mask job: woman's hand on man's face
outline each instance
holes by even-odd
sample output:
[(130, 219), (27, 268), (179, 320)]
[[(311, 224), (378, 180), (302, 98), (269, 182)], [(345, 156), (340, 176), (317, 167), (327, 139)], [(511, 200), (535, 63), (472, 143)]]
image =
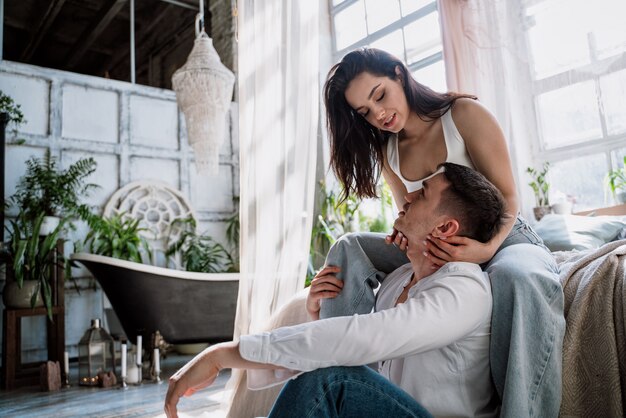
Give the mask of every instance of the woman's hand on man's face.
[(428, 235), (425, 242), (426, 246), (426, 250), (424, 254), (434, 265), (441, 266), (447, 262), (458, 261), (469, 262), (479, 264), (485, 263), (491, 259), (498, 248), (494, 249), (490, 243), (483, 243), (466, 237), (456, 236), (447, 237), (445, 240)]

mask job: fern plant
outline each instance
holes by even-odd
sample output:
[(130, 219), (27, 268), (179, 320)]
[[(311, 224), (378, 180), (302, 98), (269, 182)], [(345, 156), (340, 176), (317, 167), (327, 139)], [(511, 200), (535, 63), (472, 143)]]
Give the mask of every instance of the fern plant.
[(192, 218), (187, 218), (182, 220), (178, 219), (172, 223), (172, 227), (179, 225), (183, 227), (179, 238), (175, 243), (170, 246), (166, 252), (166, 256), (170, 257), (177, 253), (181, 254), (182, 263), (186, 271), (209, 273), (232, 272), (238, 271), (238, 266), (229, 252), (219, 243), (213, 240), (210, 236), (196, 233), (196, 221)]
[(12, 133), (17, 134), (17, 130), (19, 126), (26, 122), (20, 105), (15, 103), (13, 99), (0, 90), (0, 114), (6, 115), (6, 121), (8, 125), (13, 125)]
[(107, 218), (91, 214), (84, 213), (81, 209), (83, 218), (87, 220), (90, 230), (84, 240), (84, 244), (92, 254), (102, 255), (124, 260), (133, 261), (139, 263), (143, 263), (142, 250), (145, 254), (151, 261), (151, 253), (149, 244), (139, 233), (147, 229), (139, 226), (140, 220), (124, 216), (124, 214), (118, 214)]
[(58, 168), (56, 158), (52, 157), (48, 149), (42, 159), (32, 158), (26, 161), (26, 173), (18, 182), (15, 193), (10, 199), (25, 215), (27, 219), (33, 220), (42, 213), (46, 216), (74, 217), (87, 207), (79, 202), (81, 197), (87, 196), (89, 192), (99, 187), (95, 184), (85, 183), (86, 178), (96, 170), (96, 161), (92, 158), (81, 159), (64, 170)]

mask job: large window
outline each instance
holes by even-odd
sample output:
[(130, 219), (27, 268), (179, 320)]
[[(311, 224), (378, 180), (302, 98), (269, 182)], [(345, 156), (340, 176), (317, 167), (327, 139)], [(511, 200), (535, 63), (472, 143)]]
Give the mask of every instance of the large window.
[(416, 80), (438, 91), (447, 91), (443, 61), (441, 34), (436, 2), (431, 0), (331, 0), (331, 9), (334, 37), (334, 61), (338, 62), (345, 54), (359, 47), (369, 46), (385, 50), (403, 60), (408, 66)]
[(527, 39), (532, 61), (531, 71), (539, 135), (533, 159), (538, 167), (544, 160), (551, 163), (549, 178), (556, 195), (570, 195), (576, 199), (576, 209), (592, 208), (614, 203), (611, 196), (606, 196), (603, 180), (609, 169), (621, 166), (626, 150), (626, 31), (625, 26), (626, 0), (599, 0), (592, 2), (584, 0), (528, 0), (526, 10)]

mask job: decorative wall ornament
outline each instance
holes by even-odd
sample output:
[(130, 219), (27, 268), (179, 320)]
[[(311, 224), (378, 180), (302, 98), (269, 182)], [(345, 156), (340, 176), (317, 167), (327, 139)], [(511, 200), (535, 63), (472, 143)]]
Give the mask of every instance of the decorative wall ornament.
[(173, 89), (176, 93), (178, 103), (185, 117), (189, 142), (195, 153), (195, 161), (197, 172), (201, 174), (217, 175), (219, 165), (219, 150), (225, 136), (226, 117), (232, 97), (235, 78), (234, 74), (222, 63), (210, 37), (206, 34), (202, 22), (200, 30), (198, 23), (203, 21), (203, 9), (201, 0), (200, 5), (200, 13), (196, 19), (196, 38), (191, 52), (185, 64), (172, 75), (172, 83)]

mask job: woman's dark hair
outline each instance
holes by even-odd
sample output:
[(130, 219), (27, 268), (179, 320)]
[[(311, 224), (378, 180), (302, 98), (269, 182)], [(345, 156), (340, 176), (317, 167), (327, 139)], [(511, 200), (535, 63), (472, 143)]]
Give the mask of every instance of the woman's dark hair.
[(330, 140), (330, 164), (336, 176), (343, 186), (341, 201), (353, 194), (360, 198), (369, 197), (376, 197), (376, 184), (380, 176), (383, 159), (383, 147), (386, 143), (390, 134), (373, 127), (360, 115), (351, 108), (345, 97), (345, 92), (350, 82), (361, 73), (367, 72), (375, 76), (385, 76), (391, 79), (397, 79), (396, 67), (401, 72), (399, 76), (410, 108), (423, 120), (434, 120), (450, 109), (456, 99), (463, 97), (476, 99), (475, 96), (452, 93), (439, 93), (415, 81), (407, 68), (399, 59), (384, 51), (372, 48), (363, 48), (349, 53), (338, 63), (331, 68), (324, 89), (324, 96)]

